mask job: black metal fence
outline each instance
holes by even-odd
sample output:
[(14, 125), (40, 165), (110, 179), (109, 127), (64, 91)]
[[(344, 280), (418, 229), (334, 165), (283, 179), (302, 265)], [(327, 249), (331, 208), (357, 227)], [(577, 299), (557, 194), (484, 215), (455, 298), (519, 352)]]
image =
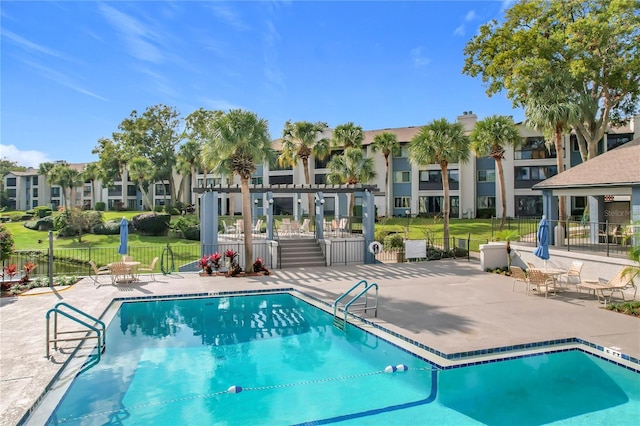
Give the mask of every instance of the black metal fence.
[[(563, 222), (555, 220), (550, 222), (550, 230), (552, 238), (556, 239), (554, 248), (580, 252), (590, 252), (607, 256), (622, 257), (627, 255), (630, 248), (634, 243), (634, 233), (637, 237), (640, 230), (640, 225), (624, 225), (608, 222), (591, 222), (578, 219), (571, 219)], [(517, 236), (514, 240), (521, 244), (537, 245), (537, 230), (541, 218), (505, 218), (505, 223), (503, 231), (513, 231)], [(501, 219), (493, 217), (492, 222), (492, 239), (499, 239), (499, 230)], [(634, 244), (640, 244), (637, 240)]]

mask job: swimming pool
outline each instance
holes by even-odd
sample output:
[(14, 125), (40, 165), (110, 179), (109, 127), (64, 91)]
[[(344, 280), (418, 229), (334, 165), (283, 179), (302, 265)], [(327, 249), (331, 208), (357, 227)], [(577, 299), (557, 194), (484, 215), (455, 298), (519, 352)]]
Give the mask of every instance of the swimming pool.
[[(123, 303), (107, 329), (107, 349), (100, 362), (77, 375), (57, 404), (44, 403), (32, 418), (33, 423), (64, 424), (322, 424), (338, 422), (353, 424), (477, 424), (608, 423), (613, 418), (619, 424), (632, 424), (640, 413), (640, 386), (637, 373), (576, 350), (457, 368), (442, 368), (356, 327), (350, 327), (346, 334), (333, 327), (331, 315), (290, 294), (258, 294), (260, 295), (161, 300)], [(384, 372), (400, 365), (407, 366), (407, 371)]]

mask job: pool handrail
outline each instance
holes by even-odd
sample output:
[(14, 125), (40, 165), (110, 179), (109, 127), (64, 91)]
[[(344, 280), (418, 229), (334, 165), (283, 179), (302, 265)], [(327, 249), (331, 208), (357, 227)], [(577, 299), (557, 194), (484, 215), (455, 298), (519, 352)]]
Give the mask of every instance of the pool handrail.
[(337, 310), (338, 304), (342, 299), (346, 297), (355, 289), (359, 286), (364, 283), (365, 288), (366, 288), (368, 284), (366, 280), (362, 279), (359, 281), (335, 300), (333, 304), (334, 312), (334, 318), (337, 314)]
[(357, 295), (349, 302), (345, 305), (344, 312), (344, 321), (346, 325), (349, 307), (362, 296), (365, 295), (364, 308), (360, 309), (365, 311), (365, 313), (369, 309), (368, 304), (368, 291), (374, 286), (376, 291), (375, 300), (375, 306), (372, 306), (375, 310), (374, 316), (377, 317), (378, 299), (378, 293), (379, 287), (377, 283), (371, 283)]
[[(378, 291), (379, 287), (377, 283), (373, 283), (369, 284), (365, 279), (362, 279), (354, 285), (335, 300), (333, 304), (333, 309), (334, 323), (342, 329), (344, 330), (346, 326), (348, 312), (350, 307), (364, 295), (365, 297), (365, 301), (359, 303), (365, 307), (358, 309), (366, 311), (371, 308), (375, 308), (375, 315), (377, 318), (378, 298)], [(347, 296), (354, 290), (361, 286), (364, 283), (364, 288), (349, 301), (344, 306), (344, 321), (341, 325), (336, 323), (338, 318), (337, 314), (339, 302)], [(375, 306), (369, 307), (368, 302), (368, 293), (371, 288), (375, 288), (376, 292), (375, 299)]]
[[(98, 361), (100, 360), (100, 356), (106, 347), (106, 325), (100, 320), (64, 302), (60, 302), (46, 312), (46, 357), (50, 359), (50, 343), (54, 342), (54, 349), (57, 349), (57, 341), (68, 341), (83, 340), (95, 337), (94, 336), (87, 336), (75, 338), (58, 339), (58, 334), (65, 334), (81, 332), (85, 330), (79, 330), (62, 332), (58, 332), (58, 327), (57, 316), (59, 314), (85, 327), (90, 331), (95, 332), (98, 343)], [(86, 322), (76, 316), (62, 310), (62, 306), (69, 309), (84, 317), (89, 319), (99, 326), (93, 325)], [(53, 313), (54, 326), (53, 339), (50, 339), (50, 317)]]

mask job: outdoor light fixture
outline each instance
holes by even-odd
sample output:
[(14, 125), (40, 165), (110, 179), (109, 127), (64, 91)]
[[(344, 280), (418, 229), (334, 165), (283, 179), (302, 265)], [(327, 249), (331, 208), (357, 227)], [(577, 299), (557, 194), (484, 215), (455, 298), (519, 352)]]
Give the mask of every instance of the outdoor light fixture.
[(274, 200), (273, 202), (273, 199), (269, 199), (268, 202), (269, 204), (273, 204)]
[(257, 205), (258, 205), (259, 201), (260, 200), (256, 198), (255, 200), (254, 198), (254, 204)]
[(320, 201), (321, 204), (324, 204), (325, 202), (324, 198), (323, 197)]
[(299, 197), (297, 200), (298, 204), (301, 204), (301, 200)]

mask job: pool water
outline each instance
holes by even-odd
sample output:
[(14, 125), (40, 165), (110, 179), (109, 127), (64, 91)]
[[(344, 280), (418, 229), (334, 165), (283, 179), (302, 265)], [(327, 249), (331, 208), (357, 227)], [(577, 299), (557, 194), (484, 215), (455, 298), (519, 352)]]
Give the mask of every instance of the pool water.
[[(332, 423), (379, 425), (401, 424), (568, 424), (601, 423), (634, 424), (640, 414), (640, 382), (638, 374), (577, 350), (444, 370), (352, 325), (346, 334), (332, 327), (332, 316), (289, 294), (261, 295), (123, 303), (107, 331), (107, 349), (100, 362), (78, 375), (48, 420), (48, 424), (101, 424), (210, 425)], [(387, 366), (407, 365), (408, 371), (384, 372)]]

